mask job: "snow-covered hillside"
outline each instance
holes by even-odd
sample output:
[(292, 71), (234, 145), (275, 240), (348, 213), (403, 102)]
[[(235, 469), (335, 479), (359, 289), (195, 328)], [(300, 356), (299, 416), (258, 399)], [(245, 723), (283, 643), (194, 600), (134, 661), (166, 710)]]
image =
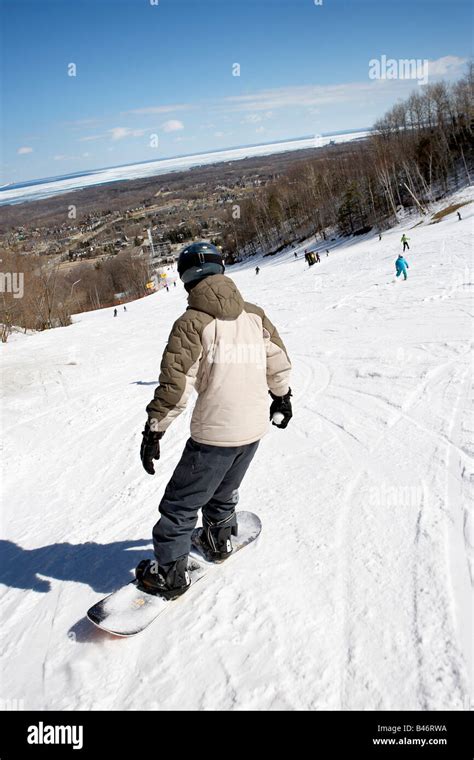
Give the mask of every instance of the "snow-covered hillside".
[[(228, 270), (247, 299), (264, 307), (284, 338), (293, 362), (294, 417), (286, 432), (274, 428), (263, 441), (242, 488), (240, 508), (257, 511), (264, 523), (260, 542), (190, 591), (143, 634), (128, 640), (106, 636), (83, 619), (88, 606), (126, 581), (139, 559), (147, 555), (158, 502), (187, 439), (190, 410), (175, 422), (164, 438), (155, 478), (145, 475), (138, 454), (146, 407), (156, 385), (162, 349), (173, 321), (186, 305), (181, 285), (130, 305), (114, 319), (111, 309), (78, 316), (73, 326), (31, 336), (17, 336), (3, 348), (4, 500), (1, 549), (2, 659), (1, 698), (24, 700), (25, 709), (463, 709), (469, 705), (471, 640), (468, 493), (473, 438), (466, 414), (470, 390), (470, 262), (473, 204), (434, 223), (412, 219), (388, 233), (328, 245), (331, 253), (311, 269), (291, 252)], [(409, 280), (395, 280), (393, 267), (403, 230), (410, 236)], [(467, 190), (440, 205), (473, 199)]]

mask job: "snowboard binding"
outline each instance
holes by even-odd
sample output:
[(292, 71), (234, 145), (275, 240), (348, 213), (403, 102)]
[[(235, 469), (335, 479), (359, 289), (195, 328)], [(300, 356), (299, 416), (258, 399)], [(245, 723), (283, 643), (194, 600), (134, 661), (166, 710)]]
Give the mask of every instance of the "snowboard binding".
[(136, 568), (135, 573), (138, 588), (149, 594), (162, 596), (164, 598), (170, 600), (177, 598), (187, 591), (190, 585), (190, 580), (187, 565), (187, 555), (175, 561), (171, 566), (164, 568), (160, 567), (156, 560), (142, 560)]
[(218, 563), (225, 561), (231, 555), (233, 551), (231, 536), (238, 536), (238, 528), (235, 513), (221, 521), (212, 521), (203, 515), (203, 526), (199, 534), (199, 541), (200, 547), (207, 561)]

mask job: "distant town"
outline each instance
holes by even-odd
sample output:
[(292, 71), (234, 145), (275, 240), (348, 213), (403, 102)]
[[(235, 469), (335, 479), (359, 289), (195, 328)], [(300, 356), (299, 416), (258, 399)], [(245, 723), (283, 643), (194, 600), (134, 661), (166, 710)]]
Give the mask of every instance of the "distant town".
[[(322, 149), (296, 151), (205, 166), (155, 177), (110, 183), (68, 193), (48, 199), (0, 207), (0, 250), (16, 254), (41, 257), (58, 266), (62, 272), (73, 272), (80, 263), (89, 262), (93, 265), (126, 253), (133, 257), (139, 257), (149, 263), (150, 277), (156, 279), (161, 267), (173, 262), (182, 245), (195, 239), (206, 239), (223, 248), (229, 210), (253, 196), (256, 190), (270, 184), (289, 167), (322, 153)], [(332, 145), (324, 151), (339, 150)]]

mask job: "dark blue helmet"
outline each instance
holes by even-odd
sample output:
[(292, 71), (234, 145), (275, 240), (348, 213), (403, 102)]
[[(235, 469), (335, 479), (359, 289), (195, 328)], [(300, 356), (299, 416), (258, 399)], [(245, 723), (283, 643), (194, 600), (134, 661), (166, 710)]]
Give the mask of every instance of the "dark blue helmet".
[(210, 243), (204, 242), (196, 242), (185, 247), (181, 252), (178, 259), (178, 272), (180, 277), (184, 284), (187, 284), (202, 279), (210, 275), (219, 274), (223, 274), (225, 270), (222, 255), (216, 246)]

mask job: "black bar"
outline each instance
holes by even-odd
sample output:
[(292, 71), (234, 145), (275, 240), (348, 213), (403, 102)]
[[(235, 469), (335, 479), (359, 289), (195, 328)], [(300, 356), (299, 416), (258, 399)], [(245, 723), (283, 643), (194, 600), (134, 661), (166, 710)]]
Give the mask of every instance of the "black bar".
[[(284, 746), (294, 747), (294, 756), (308, 755), (306, 747), (310, 747), (312, 756), (328, 757), (395, 758), (449, 758), (455, 760), (473, 760), (472, 715), (468, 712), (292, 712), (219, 712), (218, 723), (213, 712), (127, 711), (93, 712), (11, 711), (0, 712), (0, 760), (16, 760), (23, 757), (87, 757), (142, 758), (168, 755), (176, 742), (174, 756), (184, 756), (187, 746), (192, 754), (212, 756), (214, 748), (208, 742), (218, 726), (220, 736), (214, 749), (222, 756), (222, 747), (253, 756), (261, 747), (266, 757), (274, 744), (281, 753)], [(53, 738), (57, 743), (46, 743)]]

